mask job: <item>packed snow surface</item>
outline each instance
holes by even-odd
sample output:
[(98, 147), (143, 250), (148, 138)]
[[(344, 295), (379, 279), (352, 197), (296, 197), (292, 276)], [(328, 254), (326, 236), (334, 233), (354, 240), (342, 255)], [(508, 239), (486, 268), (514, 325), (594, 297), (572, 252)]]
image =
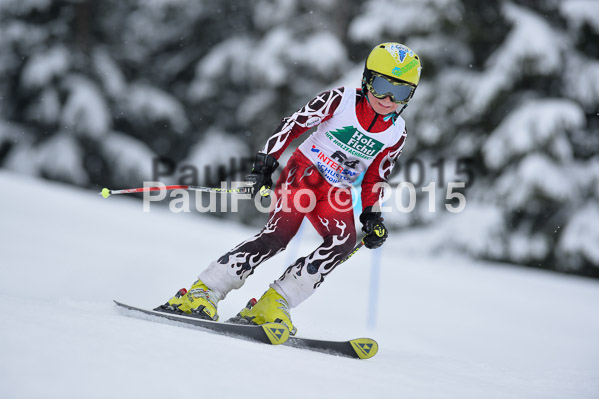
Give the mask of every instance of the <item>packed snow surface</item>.
[[(199, 214), (171, 213), (167, 207), (154, 206), (145, 214), (139, 200), (123, 196), (104, 199), (95, 193), (4, 172), (0, 172), (2, 190), (0, 226), (1, 263), (0, 296), (0, 398), (164, 398), (168, 397), (271, 398), (595, 398), (599, 397), (599, 285), (597, 281), (510, 266), (474, 261), (456, 254), (432, 254), (414, 249), (410, 233), (394, 234), (378, 253), (364, 249), (330, 275), (316, 294), (291, 312), (300, 336), (335, 339), (373, 337), (380, 343), (377, 357), (362, 361), (284, 347), (268, 346), (183, 327), (128, 317), (112, 303), (113, 299), (144, 307), (153, 307), (166, 301), (179, 288), (188, 287), (207, 264), (256, 231)], [(318, 244), (318, 238), (306, 225), (284, 253), (261, 265), (243, 288), (231, 293), (218, 307), (223, 320), (235, 314), (252, 297), (258, 297), (294, 257), (307, 253)], [(373, 294), (370, 278), (380, 259), (376, 325), (368, 327)]]

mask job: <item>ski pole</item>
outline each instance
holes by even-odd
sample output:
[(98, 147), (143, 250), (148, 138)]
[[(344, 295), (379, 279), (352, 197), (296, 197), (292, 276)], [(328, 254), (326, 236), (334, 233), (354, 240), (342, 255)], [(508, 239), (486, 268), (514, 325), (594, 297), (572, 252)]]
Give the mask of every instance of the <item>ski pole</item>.
[(253, 188), (249, 187), (244, 187), (228, 189), (224, 188), (209, 187), (186, 185), (173, 185), (169, 186), (163, 186), (151, 187), (135, 188), (116, 190), (112, 190), (104, 187), (99, 194), (108, 199), (109, 195), (125, 194), (147, 192), (153, 191), (170, 190), (179, 189), (193, 191), (207, 192), (228, 193), (251, 194)]

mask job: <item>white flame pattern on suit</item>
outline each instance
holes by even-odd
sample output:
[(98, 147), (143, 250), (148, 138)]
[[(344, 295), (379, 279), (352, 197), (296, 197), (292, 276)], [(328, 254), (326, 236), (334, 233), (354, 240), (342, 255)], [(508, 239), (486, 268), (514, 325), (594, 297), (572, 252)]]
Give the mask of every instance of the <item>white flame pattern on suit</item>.
[(334, 236), (333, 241), (330, 246), (317, 249), (312, 255), (308, 257), (308, 262), (312, 263), (317, 260), (323, 260), (319, 268), (320, 279), (314, 284), (313, 288), (315, 289), (322, 284), (326, 275), (333, 271), (339, 260), (341, 260), (341, 253), (332, 250), (336, 247), (345, 243), (349, 238), (349, 234), (345, 238)]
[[(313, 164), (305, 169), (303, 174), (301, 178), (300, 177), (300, 181), (303, 180), (304, 177), (308, 177), (311, 176), (314, 171), (315, 170)], [(308, 172), (309, 170), (309, 174)]]
[(240, 275), (243, 280), (253, 273), (256, 267), (262, 263), (262, 262), (270, 257), (271, 252), (270, 250), (265, 254), (261, 255), (258, 253), (248, 259), (246, 263), (249, 268), (245, 268), (240, 270), (241, 271)]
[(296, 167), (289, 169), (288, 175), (286, 179), (286, 183), (288, 186), (292, 184), (295, 180), (295, 176), (294, 175), (297, 169), (297, 167)]
[(407, 135), (405, 129), (402, 135), (402, 143), (396, 150), (390, 151), (380, 163), (379, 170), (379, 176), (386, 181), (388, 176), (392, 170), (397, 159), (401, 153), (403, 148), (405, 144), (405, 139)]
[(273, 214), (261, 232), (238, 245), (218, 260), (218, 264), (226, 266), (229, 268), (237, 268), (236, 273), (242, 281), (253, 273), (256, 267), (264, 261), (284, 250), (284, 248), (279, 248), (275, 250), (269, 249), (267, 253), (263, 254), (259, 253), (255, 253), (251, 258), (248, 258), (253, 252), (243, 252), (235, 253), (241, 248), (261, 238), (266, 234), (270, 234), (275, 232), (281, 217), (277, 217), (278, 212), (282, 210), (283, 206), (281, 197), (276, 204)]
[(330, 232), (329, 226), (329, 222), (328, 219), (324, 219), (319, 216), (318, 217), (322, 225)]
[(341, 89), (333, 89), (319, 95), (299, 110), (289, 117), (283, 119), (284, 123), (279, 132), (273, 134), (267, 142), (262, 152), (267, 154), (271, 154), (275, 153), (285, 146), (289, 139), (289, 136), (295, 124), (305, 128), (309, 126), (305, 125), (311, 118), (318, 117), (322, 119), (330, 113), (330, 109), (334, 101), (342, 97), (343, 93)]
[(336, 219), (334, 219), (336, 223), (336, 227), (340, 229), (341, 229), (341, 234), (338, 236), (343, 236), (345, 232), (345, 228), (347, 227), (346, 223), (342, 221), (341, 222)]
[[(298, 259), (294, 264), (290, 266), (275, 284), (281, 287), (285, 290), (291, 285), (295, 286), (293, 291), (301, 291), (301, 294), (295, 294), (301, 299), (293, 298), (293, 302), (300, 302), (307, 297), (317, 288), (321, 285), (327, 275), (331, 273), (346, 253), (339, 248), (344, 248), (349, 239), (352, 235), (348, 231), (346, 235), (347, 224), (334, 219), (336, 223), (336, 227), (341, 230), (340, 234), (333, 235), (325, 237), (324, 243), (308, 256)], [(329, 224), (329, 220), (325, 219), (326, 225), (319, 216), (321, 223), (327, 227)], [(316, 268), (310, 272), (309, 268)]]

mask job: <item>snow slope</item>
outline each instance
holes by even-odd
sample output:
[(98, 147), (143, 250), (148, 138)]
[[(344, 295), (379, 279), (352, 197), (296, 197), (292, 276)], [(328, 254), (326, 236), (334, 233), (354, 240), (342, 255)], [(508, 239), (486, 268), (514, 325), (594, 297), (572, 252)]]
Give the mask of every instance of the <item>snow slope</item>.
[[(255, 231), (197, 214), (175, 214), (162, 207), (143, 214), (141, 201), (116, 196), (105, 200), (91, 192), (0, 171), (0, 186), (5, 187), (0, 198), (0, 315), (0, 398), (156, 398), (174, 397), (315, 398), (599, 398), (599, 281), (470, 260), (456, 255), (432, 255), (409, 250), (402, 235), (392, 236), (381, 252), (381, 276), (376, 329), (366, 328), (372, 251), (363, 250), (332, 274), (315, 295), (292, 312), (300, 335), (340, 339), (370, 336), (378, 340), (381, 349), (374, 359), (361, 361), (283, 347), (270, 347), (195, 330), (126, 317), (110, 302), (115, 299), (149, 308), (163, 302), (181, 287), (188, 286), (203, 267)], [(251, 297), (259, 297), (270, 282), (280, 275), (291, 255), (284, 253), (262, 265), (242, 289), (231, 293), (218, 309), (223, 319), (235, 314)], [(289, 245), (288, 253), (305, 253), (317, 245), (317, 237), (307, 229)]]

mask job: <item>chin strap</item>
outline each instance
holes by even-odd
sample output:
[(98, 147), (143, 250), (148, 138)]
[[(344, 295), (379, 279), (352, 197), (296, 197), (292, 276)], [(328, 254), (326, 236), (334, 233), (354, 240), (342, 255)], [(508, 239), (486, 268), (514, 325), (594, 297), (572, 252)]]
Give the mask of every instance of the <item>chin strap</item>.
[(384, 121), (388, 121), (390, 118), (392, 121), (393, 125), (395, 125), (395, 122), (399, 116), (405, 109), (408, 105), (407, 103), (405, 104), (404, 104), (402, 108), (398, 111), (388, 114), (384, 117)]
[(399, 115), (399, 113), (395, 112), (388, 114), (383, 118), (384, 121), (388, 121), (390, 118), (394, 126), (396, 120)]

